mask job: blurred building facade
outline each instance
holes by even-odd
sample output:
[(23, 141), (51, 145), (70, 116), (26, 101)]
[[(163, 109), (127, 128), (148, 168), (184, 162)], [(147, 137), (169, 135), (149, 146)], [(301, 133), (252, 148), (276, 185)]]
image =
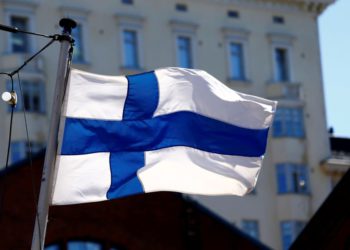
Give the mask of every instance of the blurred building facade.
[[(326, 126), (325, 107), (321, 71), (317, 17), (334, 0), (178, 0), (106, 0), (102, 3), (90, 0), (0, 0), (0, 22), (26, 30), (48, 34), (61, 33), (58, 22), (63, 17), (71, 17), (79, 23), (73, 34), (75, 40), (74, 67), (96, 73), (116, 75), (130, 74), (161, 67), (174, 66), (204, 69), (235, 90), (280, 101), (270, 136), (267, 152), (256, 190), (246, 197), (193, 197), (228, 221), (275, 249), (287, 249), (307, 221), (317, 209), (332, 188), (332, 179), (321, 165), (331, 154)], [(56, 43), (23, 69), (20, 74), (24, 97), (18, 104), (14, 117), (15, 123), (10, 157), (13, 163), (27, 156), (28, 150), (22, 110), (26, 106), (30, 135), (34, 152), (45, 146), (57, 66), (59, 47)], [(14, 70), (48, 41), (43, 38), (0, 32), (0, 71), (8, 72)], [(2, 104), (0, 108), (0, 137), (5, 139), (8, 135), (10, 117), (9, 108)], [(0, 165), (5, 166), (6, 143), (0, 143)], [(10, 88), (9, 79), (1, 77), (0, 92)]]

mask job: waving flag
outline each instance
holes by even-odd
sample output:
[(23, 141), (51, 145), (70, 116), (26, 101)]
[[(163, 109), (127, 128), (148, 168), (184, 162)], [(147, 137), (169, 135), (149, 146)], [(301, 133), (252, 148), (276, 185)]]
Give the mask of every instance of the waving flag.
[(54, 184), (52, 204), (69, 204), (99, 201), (121, 197), (138, 193), (160, 191), (172, 191), (192, 194), (219, 195), (229, 194), (242, 196), (254, 188), (266, 148), (269, 127), (272, 121), (276, 106), (276, 102), (236, 92), (226, 86), (204, 71), (179, 68), (163, 68), (150, 72), (128, 76), (108, 76), (93, 74), (77, 70), (71, 70), (61, 123), (60, 144), (56, 164), (56, 174)]

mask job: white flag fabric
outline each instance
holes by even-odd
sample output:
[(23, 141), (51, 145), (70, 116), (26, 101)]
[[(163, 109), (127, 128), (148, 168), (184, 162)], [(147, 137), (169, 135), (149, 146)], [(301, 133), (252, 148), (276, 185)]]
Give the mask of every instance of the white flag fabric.
[(145, 193), (159, 191), (171, 191), (192, 194), (215, 195), (243, 195), (253, 189), (256, 183), (266, 148), (268, 133), (276, 107), (276, 102), (237, 92), (227, 87), (205, 71), (180, 68), (162, 68), (149, 72), (128, 76), (108, 76), (89, 73), (73, 69), (71, 71), (63, 108), (59, 140), (60, 144), (56, 161), (52, 201), (53, 205), (93, 202), (117, 198), (138, 193)]

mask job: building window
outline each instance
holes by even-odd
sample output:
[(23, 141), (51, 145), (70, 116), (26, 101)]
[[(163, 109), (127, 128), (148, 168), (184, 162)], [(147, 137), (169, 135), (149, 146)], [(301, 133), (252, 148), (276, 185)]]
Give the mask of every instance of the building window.
[(113, 250), (123, 249), (125, 248), (120, 248), (116, 246), (112, 246), (108, 243), (79, 240), (74, 240), (66, 242), (62, 242), (59, 244), (53, 244), (45, 247), (45, 250), (64, 250), (62, 249), (71, 250), (100, 250), (104, 249)]
[(243, 44), (241, 43), (235, 42), (231, 42), (229, 46), (230, 60), (230, 69), (231, 79), (238, 80), (245, 80), (244, 63)]
[(257, 220), (242, 220), (242, 230), (247, 234), (256, 239), (259, 239), (259, 225)]
[(59, 245), (54, 244), (54, 245), (47, 246), (43, 249), (48, 250), (60, 250), (61, 249)]
[(138, 68), (140, 67), (139, 62), (138, 41), (138, 35), (136, 30), (123, 30), (123, 34), (124, 56), (124, 67), (129, 68)]
[(230, 18), (239, 18), (239, 12), (234, 10), (228, 10), (227, 12), (227, 16)]
[(278, 191), (279, 194), (290, 193), (309, 194), (310, 190), (309, 186), (308, 169), (305, 165), (291, 164), (286, 164), (277, 164), (276, 167)]
[(191, 38), (187, 36), (178, 36), (177, 39), (177, 48), (178, 62), (178, 66), (185, 68), (192, 68), (193, 66), (192, 47), (191, 42)]
[(66, 245), (68, 245), (67, 250), (102, 250), (102, 245), (98, 243), (93, 242), (79, 241), (71, 241)]
[(187, 10), (187, 5), (185, 4), (181, 4), (179, 3), (175, 5), (175, 9), (180, 12), (187, 12), (188, 8)]
[[(16, 53), (25, 53), (29, 52), (29, 41), (28, 36), (27, 34), (19, 33), (11, 33), (11, 38), (10, 42), (11, 46), (11, 52)], [(15, 16), (11, 16), (10, 19), (10, 25), (14, 27), (16, 27), (20, 30), (29, 31), (29, 19), (26, 17)]]
[(276, 137), (296, 137), (300, 138), (304, 137), (304, 131), (303, 112), (302, 108), (277, 108), (275, 115), (275, 117), (273, 123), (273, 136)]
[[(17, 104), (15, 107), (14, 111), (23, 111), (23, 106), (27, 112), (45, 113), (45, 87), (43, 83), (41, 82), (35, 82), (24, 80), (20, 82), (22, 87), (23, 100), (19, 95)], [(18, 84), (14, 83), (14, 89), (17, 94), (20, 95), (20, 90)], [(8, 80), (7, 85), (7, 90), (10, 91), (11, 89), (11, 84)]]
[(128, 5), (132, 5), (133, 4), (133, 0), (121, 0), (122, 4)]
[(286, 82), (290, 81), (290, 77), (289, 60), (289, 52), (287, 48), (280, 47), (276, 47), (274, 50), (275, 71), (275, 81), (280, 82)]
[(304, 227), (306, 223), (301, 221), (282, 221), (281, 223), (281, 227), (282, 245), (283, 243), (282, 248), (284, 250), (288, 250), (291, 245), (296, 238), (302, 230)]
[[(11, 143), (11, 160), (12, 164), (22, 160), (28, 158), (30, 152), (28, 143), (25, 141), (17, 141)], [(43, 145), (41, 143), (35, 142), (31, 142), (31, 151), (33, 154), (37, 153), (41, 150), (43, 149)]]
[(81, 24), (79, 24), (75, 27), (77, 28), (72, 29), (72, 35), (75, 41), (74, 42), (73, 58), (73, 62), (84, 62), (85, 60), (83, 50), (84, 52), (83, 41), (83, 29)]
[(280, 24), (284, 24), (285, 22), (284, 17), (280, 16), (273, 16), (273, 23)]

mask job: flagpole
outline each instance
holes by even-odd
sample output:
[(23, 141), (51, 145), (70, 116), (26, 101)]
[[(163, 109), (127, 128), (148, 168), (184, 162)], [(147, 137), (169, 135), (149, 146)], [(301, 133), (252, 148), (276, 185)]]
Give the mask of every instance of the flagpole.
[(67, 79), (71, 56), (71, 45), (72, 41), (71, 34), (72, 29), (76, 27), (76, 22), (73, 20), (64, 18), (60, 20), (60, 25), (63, 29), (62, 34), (58, 37), (61, 44), (58, 65), (56, 81), (53, 100), (50, 124), (48, 139), (42, 175), (41, 184), (34, 230), (33, 234), (31, 250), (43, 250), (44, 248), (46, 230), (48, 218), (49, 203), (51, 198), (54, 169), (55, 164), (58, 141), (57, 139), (62, 105), (67, 83)]

